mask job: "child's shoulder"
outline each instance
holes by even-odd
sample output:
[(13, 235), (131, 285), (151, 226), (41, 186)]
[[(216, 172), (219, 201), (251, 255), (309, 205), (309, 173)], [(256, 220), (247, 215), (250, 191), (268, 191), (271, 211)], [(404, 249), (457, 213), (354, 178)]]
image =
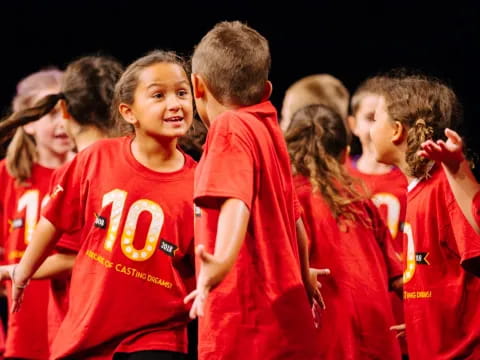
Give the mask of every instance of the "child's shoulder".
[(96, 141), (92, 144), (78, 153), (75, 158), (80, 159), (87, 158), (93, 156), (99, 153), (114, 153), (118, 156), (121, 156), (121, 151), (126, 145), (126, 144), (131, 138), (127, 136), (122, 137), (101, 139)]

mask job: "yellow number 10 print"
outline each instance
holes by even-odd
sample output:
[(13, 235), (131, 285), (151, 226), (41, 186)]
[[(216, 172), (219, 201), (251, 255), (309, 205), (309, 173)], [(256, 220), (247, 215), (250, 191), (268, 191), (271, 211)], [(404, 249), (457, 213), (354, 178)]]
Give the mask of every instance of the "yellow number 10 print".
[[(164, 213), (160, 206), (155, 202), (145, 199), (141, 199), (134, 202), (128, 210), (125, 223), (121, 237), (121, 247), (123, 254), (132, 260), (137, 261), (144, 261), (148, 259), (155, 253), (164, 221)], [(127, 196), (127, 192), (119, 189), (115, 189), (104, 195), (102, 202), (102, 208), (112, 204), (111, 214), (104, 246), (106, 250), (111, 252), (117, 237), (122, 216)], [(146, 238), (145, 244), (142, 249), (136, 249), (133, 244), (137, 222), (140, 214), (146, 210), (152, 217)]]

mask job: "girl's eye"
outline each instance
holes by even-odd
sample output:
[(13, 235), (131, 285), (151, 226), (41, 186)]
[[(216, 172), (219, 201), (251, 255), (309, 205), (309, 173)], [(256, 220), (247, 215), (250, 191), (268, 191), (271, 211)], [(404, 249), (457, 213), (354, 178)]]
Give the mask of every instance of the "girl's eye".
[(152, 95), (154, 96), (153, 97), (158, 99), (163, 98), (163, 93), (156, 93)]
[(181, 91), (180, 89), (177, 93), (179, 96), (183, 97), (188, 95), (188, 91), (183, 89)]

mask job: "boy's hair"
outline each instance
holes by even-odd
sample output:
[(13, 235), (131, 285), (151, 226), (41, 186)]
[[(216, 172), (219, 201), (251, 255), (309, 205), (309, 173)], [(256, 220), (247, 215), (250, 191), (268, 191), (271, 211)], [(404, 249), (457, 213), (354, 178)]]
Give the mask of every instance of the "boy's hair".
[(390, 80), (382, 90), (382, 94), (385, 100), (386, 110), (392, 120), (401, 122), (407, 129), (407, 143), (406, 160), (409, 167), (409, 175), (418, 178), (427, 176), (431, 162), (427, 159), (416, 155), (422, 142), (430, 139), (436, 140), (444, 137), (444, 129), (460, 122), (462, 115), (462, 108), (454, 92), (438, 79), (418, 75)]
[(342, 82), (333, 76), (328, 74), (316, 74), (302, 78), (291, 85), (286, 91), (285, 96), (289, 95), (294, 96), (294, 100), (290, 106), (290, 114), (294, 114), (298, 110), (308, 105), (319, 104), (327, 106), (335, 111), (344, 119), (346, 119), (348, 114), (349, 98), (349, 92)]
[(351, 115), (356, 116), (357, 112), (359, 109), (361, 102), (366, 96), (371, 95), (380, 95), (382, 87), (384, 87), (389, 79), (385, 76), (375, 76), (370, 78), (369, 78), (360, 84), (356, 90), (351, 98), (350, 107), (350, 111)]
[[(6, 158), (6, 166), (9, 173), (20, 183), (24, 183), (31, 175), (31, 171), (33, 164), (37, 158), (37, 152), (34, 138), (25, 131), (23, 127), (16, 128), (15, 134), (7, 149)], [(54, 68), (39, 71), (28, 76), (20, 81), (17, 86), (15, 95), (12, 102), (12, 110), (15, 112), (31, 107), (35, 101), (39, 92), (45, 89), (54, 88), (60, 88), (63, 72)]]
[[(68, 110), (76, 122), (83, 126), (92, 125), (111, 135), (116, 135), (119, 128), (110, 114), (110, 110), (114, 87), (117, 80), (120, 76), (123, 69), (121, 65), (114, 59), (102, 56), (87, 56), (70, 63), (65, 72), (62, 80), (60, 93), (48, 95), (41, 99), (30, 107), (16, 111), (6, 119), (0, 123), (0, 139), (3, 141), (9, 137), (12, 131), (24, 125), (37, 120), (50, 112), (57, 104), (60, 99), (64, 99)], [(18, 157), (12, 149), (11, 153), (12, 161), (9, 170), (21, 183), (30, 177), (32, 161), (28, 166), (24, 166), (22, 158)], [(21, 169), (20, 173), (15, 169)]]
[(310, 179), (314, 192), (319, 192), (328, 205), (338, 223), (343, 219), (348, 221), (359, 222), (369, 226), (368, 221), (359, 216), (353, 203), (366, 199), (366, 192), (360, 181), (351, 177), (340, 162), (340, 157), (347, 148), (349, 142), (348, 133), (343, 120), (338, 113), (326, 106), (317, 104), (307, 106), (298, 110), (293, 116), (289, 127), (285, 135), (294, 173), (302, 175)]
[(271, 59), (268, 41), (256, 31), (248, 26), (238, 21), (219, 23), (205, 35), (195, 49), (192, 59), (192, 72), (202, 76), (209, 89), (217, 100), (225, 104), (248, 106), (261, 102), (265, 95), (266, 84), (271, 64)]

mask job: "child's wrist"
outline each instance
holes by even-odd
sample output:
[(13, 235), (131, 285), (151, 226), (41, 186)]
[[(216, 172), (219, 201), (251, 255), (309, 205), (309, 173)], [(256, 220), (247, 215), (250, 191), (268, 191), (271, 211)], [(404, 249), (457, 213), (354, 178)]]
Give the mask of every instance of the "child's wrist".
[(21, 271), (18, 271), (18, 265), (14, 265), (12, 271), (11, 280), (14, 287), (22, 289), (26, 288), (30, 280), (29, 279), (22, 276)]

